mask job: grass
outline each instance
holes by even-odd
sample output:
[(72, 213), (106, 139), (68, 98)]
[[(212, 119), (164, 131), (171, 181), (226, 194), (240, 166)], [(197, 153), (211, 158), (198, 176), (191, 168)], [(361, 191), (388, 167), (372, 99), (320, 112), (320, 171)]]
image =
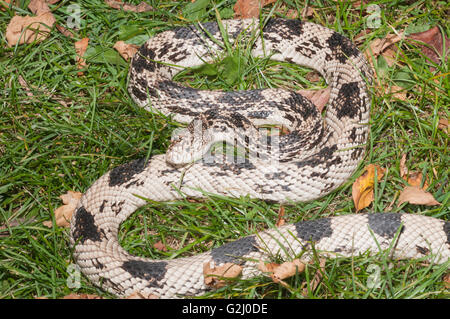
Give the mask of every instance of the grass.
[[(195, 20), (212, 21), (216, 19), (215, 7), (223, 18), (231, 18), (234, 1), (218, 1), (215, 6), (208, 1), (186, 2), (169, 2), (149, 1), (156, 11), (144, 13), (125, 12), (109, 8), (100, 0), (75, 2), (81, 6), (81, 25), (73, 40), (54, 30), (46, 41), (7, 48), (2, 40), (0, 54), (0, 225), (7, 225), (0, 233), (0, 298), (59, 298), (74, 292), (111, 296), (82, 279), (79, 290), (67, 288), (68, 267), (72, 262), (67, 229), (59, 227), (47, 228), (41, 223), (52, 218), (54, 210), (61, 205), (60, 196), (69, 190), (84, 191), (97, 179), (112, 168), (136, 158), (165, 153), (173, 129), (180, 126), (169, 118), (143, 111), (133, 103), (126, 90), (128, 65), (111, 47), (119, 40), (139, 44), (160, 31)], [(439, 118), (449, 118), (449, 64), (443, 63), (432, 73), (421, 51), (405, 43), (400, 47), (397, 63), (390, 68), (379, 58), (375, 67), (385, 86), (396, 85), (408, 89), (407, 100), (401, 100), (373, 88), (371, 132), (365, 159), (353, 177), (335, 192), (317, 200), (285, 207), (288, 222), (349, 213), (355, 210), (351, 197), (351, 185), (366, 164), (374, 163), (389, 169), (377, 187), (373, 204), (363, 211), (384, 211), (397, 196), (405, 184), (400, 176), (399, 165), (402, 153), (408, 153), (408, 168), (422, 172), (430, 181), (429, 190), (442, 205), (431, 207), (405, 204), (392, 210), (427, 215), (449, 220), (448, 134), (437, 126)], [(192, 255), (246, 235), (271, 227), (276, 221), (280, 205), (250, 199), (209, 196), (206, 200), (150, 204), (134, 214), (122, 225), (120, 233), (121, 244), (131, 253), (158, 259)], [(365, 256), (327, 261), (320, 284), (312, 290), (311, 281), (318, 268), (317, 263), (288, 280), (286, 288), (263, 277), (237, 282), (203, 296), (213, 298), (449, 298), (443, 278), (449, 265), (431, 266), (420, 261), (392, 261), (383, 256)], [(224, 62), (240, 70), (227, 75), (219, 65), (213, 77), (201, 72), (185, 72), (177, 80), (195, 87), (215, 89), (247, 89), (253, 87), (279, 87), (300, 88), (323, 87), (324, 81), (312, 82), (307, 78), (311, 70), (263, 59), (251, 59), (243, 49)], [(359, 47), (364, 51), (373, 39), (383, 37), (393, 29), (417, 32), (438, 24), (449, 34), (448, 11), (450, 7), (444, 2), (424, 1), (375, 1), (381, 8), (381, 25), (364, 36)], [(353, 39), (366, 28), (367, 15), (364, 9), (353, 7), (351, 3), (327, 1), (310, 1), (316, 12), (306, 19), (329, 27)], [(89, 36), (88, 64), (81, 77), (75, 63), (74, 41)], [(291, 9), (302, 13), (304, 1), (285, 1), (264, 7), (263, 15), (285, 16)], [(58, 23), (66, 26), (69, 0), (50, 7)], [(0, 11), (0, 33), (4, 41), (6, 27), (15, 11)], [(154, 249), (153, 244), (160, 241), (170, 248), (166, 253)], [(20, 13), (26, 13), (28, 1), (19, 1)], [(374, 276), (379, 276), (378, 285), (369, 285)], [(21, 85), (21, 77), (28, 83), (29, 92)]]

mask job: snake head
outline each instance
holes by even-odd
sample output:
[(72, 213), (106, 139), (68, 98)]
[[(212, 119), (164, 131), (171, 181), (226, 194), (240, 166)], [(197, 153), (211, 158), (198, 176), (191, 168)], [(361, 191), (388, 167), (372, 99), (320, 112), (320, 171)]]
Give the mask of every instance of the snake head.
[[(201, 115), (198, 119), (194, 120), (184, 129), (178, 130), (173, 135), (171, 143), (166, 153), (166, 162), (176, 167), (184, 166), (202, 159), (206, 161), (210, 160), (214, 161), (214, 156), (209, 156), (215, 144), (224, 142), (233, 146), (239, 145), (245, 148), (248, 143), (248, 137), (246, 141), (246, 137), (249, 133), (255, 137), (259, 137), (258, 131), (254, 126), (246, 125), (245, 129), (239, 120), (244, 121), (239, 114), (229, 114), (226, 112), (218, 113), (214, 111), (208, 111)], [(234, 152), (234, 147), (231, 151), (232, 159)]]

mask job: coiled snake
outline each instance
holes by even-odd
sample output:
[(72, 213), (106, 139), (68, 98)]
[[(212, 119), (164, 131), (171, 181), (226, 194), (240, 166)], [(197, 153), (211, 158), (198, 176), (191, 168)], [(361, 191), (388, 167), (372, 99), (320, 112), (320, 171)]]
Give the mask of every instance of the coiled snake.
[[(181, 86), (170, 79), (182, 69), (203, 64), (222, 52), (222, 34), (218, 24), (211, 22), (177, 28), (158, 34), (143, 45), (132, 60), (129, 76), (129, 92), (137, 104), (150, 110), (174, 115), (174, 120), (192, 123), (175, 138), (167, 154), (134, 161), (113, 169), (94, 183), (83, 196), (72, 219), (71, 236), (75, 259), (84, 274), (96, 284), (119, 296), (139, 292), (166, 298), (203, 294), (208, 288), (204, 283), (203, 264), (212, 262), (217, 266), (229, 262), (241, 265), (243, 279), (257, 274), (257, 262), (269, 260), (267, 255), (296, 256), (314, 242), (316, 249), (329, 255), (349, 256), (368, 251), (375, 252), (389, 247), (395, 237), (394, 258), (416, 258), (429, 255), (436, 264), (446, 262), (450, 255), (450, 223), (424, 216), (388, 213), (348, 215), (295, 223), (248, 236), (195, 256), (170, 260), (150, 260), (133, 256), (120, 247), (117, 237), (120, 224), (148, 199), (155, 201), (169, 201), (181, 198), (180, 191), (189, 197), (201, 198), (205, 192), (230, 196), (245, 196), (279, 202), (312, 200), (331, 192), (349, 178), (362, 158), (367, 137), (370, 103), (366, 82), (370, 80), (370, 70), (364, 57), (351, 41), (337, 33), (322, 26), (296, 20), (270, 19), (264, 24), (257, 20), (236, 20), (222, 21), (230, 41), (251, 36), (254, 40), (252, 50), (254, 56), (270, 56), (272, 60), (287, 61), (316, 69), (332, 88), (324, 122), (312, 103), (297, 93), (282, 89), (270, 89), (227, 92), (198, 90)], [(234, 157), (207, 151), (214, 141), (238, 142), (251, 156)], [(256, 126), (267, 124), (283, 124), (290, 129), (289, 134), (266, 138), (266, 145)]]

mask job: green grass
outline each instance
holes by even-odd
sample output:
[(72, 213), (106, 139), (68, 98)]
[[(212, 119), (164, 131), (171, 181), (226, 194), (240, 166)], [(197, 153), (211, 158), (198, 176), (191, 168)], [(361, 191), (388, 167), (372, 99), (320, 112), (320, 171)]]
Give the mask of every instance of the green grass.
[[(83, 279), (79, 290), (67, 288), (67, 268), (72, 262), (67, 230), (56, 226), (49, 228), (42, 225), (61, 204), (59, 196), (70, 190), (83, 192), (97, 179), (112, 168), (136, 158), (165, 153), (173, 129), (180, 125), (167, 118), (144, 111), (133, 103), (126, 90), (128, 65), (111, 47), (119, 40), (140, 44), (158, 32), (195, 20), (212, 21), (216, 19), (215, 7), (223, 18), (231, 18), (234, 1), (218, 1), (214, 7), (209, 1), (188, 2), (149, 2), (157, 10), (140, 14), (110, 9), (99, 0), (75, 2), (81, 5), (81, 25), (73, 40), (54, 30), (46, 41), (7, 48), (4, 41), (6, 27), (14, 13), (10, 10), (0, 11), (0, 32), (3, 41), (0, 52), (0, 225), (12, 225), (19, 219), (19, 225), (8, 227), (0, 232), (0, 298), (32, 298), (40, 296), (59, 298), (73, 292), (110, 296)], [(333, 193), (317, 200), (286, 207), (286, 219), (290, 222), (354, 212), (350, 186), (366, 164), (374, 163), (389, 169), (377, 187), (373, 204), (363, 211), (384, 211), (397, 196), (405, 184), (400, 177), (399, 166), (401, 155), (408, 152), (408, 168), (424, 172), (430, 182), (429, 190), (442, 205), (429, 207), (405, 204), (392, 210), (427, 215), (449, 220), (448, 134), (437, 126), (439, 118), (449, 118), (449, 64), (442, 64), (432, 73), (419, 49), (405, 43), (401, 47), (397, 65), (389, 68), (379, 59), (376, 70), (383, 78), (384, 86), (399, 85), (408, 89), (408, 99), (402, 101), (374, 90), (371, 119), (371, 133), (365, 158), (355, 176)], [(120, 233), (121, 243), (131, 253), (158, 259), (193, 255), (232, 240), (274, 226), (280, 205), (244, 198), (228, 198), (209, 196), (206, 200), (151, 204), (133, 214), (122, 226)], [(310, 282), (317, 270), (317, 262), (287, 281), (289, 288), (278, 285), (263, 277), (237, 281), (229, 286), (207, 294), (206, 298), (449, 298), (449, 293), (443, 281), (448, 265), (431, 266), (419, 261), (392, 261), (383, 256), (365, 256), (327, 261), (321, 284), (312, 291)], [(308, 80), (309, 69), (248, 57), (245, 46), (231, 50), (231, 57), (216, 65), (216, 74), (189, 71), (178, 77), (178, 81), (195, 87), (232, 90), (259, 87), (319, 88), (324, 86), (324, 81), (314, 82)], [(364, 51), (372, 39), (383, 37), (394, 28), (418, 32), (438, 23), (449, 36), (448, 3), (425, 1), (375, 1), (381, 8), (381, 25), (367, 34), (359, 46)], [(327, 1), (310, 1), (316, 12), (309, 20), (329, 27), (353, 39), (364, 29), (367, 15), (363, 9), (353, 8), (351, 3)], [(88, 66), (81, 77), (75, 63), (74, 41), (89, 36)], [(305, 1), (285, 1), (264, 8), (263, 15), (283, 16), (289, 9), (301, 12)], [(51, 7), (59, 25), (66, 26), (69, 0)], [(166, 252), (157, 251), (152, 245), (160, 240), (170, 249)], [(380, 274), (380, 286), (370, 288), (370, 277)], [(18, 81), (24, 79), (30, 88), (31, 97)], [(21, 1), (22, 14), (26, 12), (27, 1)], [(222, 72), (230, 67), (237, 72)]]

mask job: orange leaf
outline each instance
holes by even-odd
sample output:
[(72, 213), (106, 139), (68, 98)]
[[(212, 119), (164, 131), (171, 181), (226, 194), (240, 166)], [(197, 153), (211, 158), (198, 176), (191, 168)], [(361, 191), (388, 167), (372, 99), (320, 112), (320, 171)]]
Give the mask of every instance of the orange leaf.
[[(87, 49), (89, 41), (89, 38), (84, 38), (74, 43), (77, 56), (76, 60), (78, 68), (79, 69), (81, 69), (86, 66), (86, 63), (84, 58), (83, 57), (84, 54)], [(83, 75), (83, 72), (78, 72), (78, 75)]]
[(352, 186), (352, 195), (356, 211), (358, 211), (370, 205), (374, 198), (373, 189), (374, 191), (375, 177), (375, 169), (377, 172), (377, 181), (380, 181), (384, 174), (385, 170), (377, 165), (373, 164), (369, 164), (365, 169), (362, 175), (356, 179)]

